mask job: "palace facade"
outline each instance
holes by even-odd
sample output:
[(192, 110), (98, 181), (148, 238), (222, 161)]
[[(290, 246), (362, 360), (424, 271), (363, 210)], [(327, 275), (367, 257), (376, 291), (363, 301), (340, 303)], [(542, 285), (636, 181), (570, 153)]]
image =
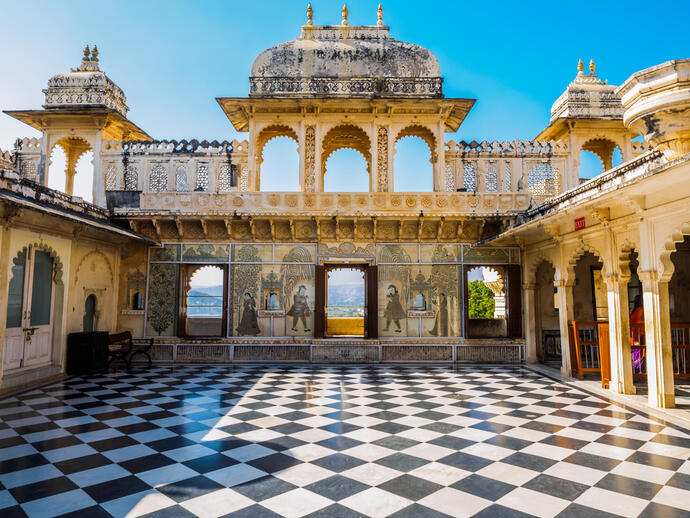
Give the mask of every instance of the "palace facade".
[[(78, 68), (49, 78), (43, 108), (4, 112), (40, 131), (42, 137), (18, 139), (13, 151), (0, 154), (0, 316), (1, 384), (5, 388), (30, 384), (64, 372), (66, 335), (83, 330), (131, 331), (136, 337), (154, 337), (156, 362), (307, 361), (478, 361), (541, 362), (559, 364), (564, 375), (596, 374), (613, 392), (634, 393), (634, 381), (646, 378), (651, 405), (674, 406), (674, 376), (690, 374), (690, 238), (690, 59), (675, 60), (635, 73), (620, 86), (610, 85), (580, 63), (575, 77), (553, 106), (548, 126), (532, 141), (457, 142), (449, 139), (470, 113), (475, 100), (445, 98), (439, 62), (428, 49), (392, 38), (380, 12), (375, 26), (349, 26), (345, 9), (340, 25), (314, 26), (311, 11), (299, 37), (261, 52), (251, 68), (249, 97), (216, 98), (235, 130), (248, 134), (243, 141), (158, 141), (128, 119), (125, 93), (101, 70), (97, 49), (87, 49)], [(295, 140), (299, 155), (299, 192), (266, 192), (261, 185), (263, 154), (267, 143), (278, 136)], [(418, 137), (429, 147), (433, 192), (394, 192), (396, 144), (405, 137)], [(344, 147), (363, 155), (369, 177), (369, 192), (324, 192), (327, 158)], [(93, 154), (93, 204), (72, 196), (76, 164), (87, 151)], [(359, 300), (342, 305), (328, 287), (342, 270), (361, 280)], [(46, 188), (54, 147), (65, 150), (65, 193)], [(492, 293), (493, 310), (478, 316), (469, 310), (473, 282), (479, 278)], [(604, 166), (604, 174), (580, 181), (580, 151), (596, 153)]]

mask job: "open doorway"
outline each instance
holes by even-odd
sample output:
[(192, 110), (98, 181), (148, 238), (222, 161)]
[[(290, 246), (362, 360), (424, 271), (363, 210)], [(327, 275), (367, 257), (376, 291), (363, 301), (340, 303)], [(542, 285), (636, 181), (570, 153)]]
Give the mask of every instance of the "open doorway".
[(497, 266), (477, 266), (466, 269), (467, 329), (467, 337), (472, 338), (495, 338), (508, 336), (508, 325), (506, 307), (506, 285), (504, 268)]
[(366, 284), (365, 280), (366, 266), (360, 265), (339, 265), (326, 267), (326, 335), (330, 337), (344, 336), (351, 337), (366, 337), (365, 323), (367, 310), (366, 301)]
[(227, 305), (226, 299), (227, 271), (225, 265), (182, 265), (184, 282), (181, 312), (182, 313), (180, 321), (183, 325), (180, 336), (201, 337), (220, 337), (225, 336)]

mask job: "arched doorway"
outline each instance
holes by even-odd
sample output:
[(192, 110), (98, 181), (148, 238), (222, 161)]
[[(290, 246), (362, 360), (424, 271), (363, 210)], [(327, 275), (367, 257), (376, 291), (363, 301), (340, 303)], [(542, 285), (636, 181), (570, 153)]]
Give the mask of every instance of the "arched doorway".
[(602, 273), (603, 264), (600, 258), (592, 252), (586, 251), (574, 260), (571, 273), (574, 277), (574, 283), (572, 289), (572, 299), (573, 320), (569, 325), (571, 349), (571, 361), (579, 377), (590, 376), (601, 379), (603, 385), (607, 387), (610, 375), (610, 362), (607, 289)]
[(182, 265), (182, 278), (186, 280), (183, 285), (183, 297), (181, 297), (180, 336), (201, 337), (220, 337), (226, 335), (227, 295), (227, 270), (225, 265)]
[(554, 285), (555, 269), (548, 261), (544, 260), (538, 266), (535, 273), (535, 311), (537, 350), (537, 357), (541, 363), (561, 368), (562, 360), (559, 320), (559, 313), (557, 293)]
[(508, 336), (508, 325), (506, 317), (506, 285), (504, 268), (496, 266), (477, 266), (466, 269), (466, 296), (467, 304), (466, 319), (467, 336), (471, 338), (495, 338)]
[(51, 363), (53, 330), (53, 306), (55, 286), (54, 277), (54, 260), (49, 252), (30, 246), (21, 250), (13, 260), (12, 273), (8, 289), (8, 300), (6, 326), (6, 350), (4, 356), (4, 369), (7, 370), (44, 365)]
[(367, 305), (366, 300), (366, 283), (365, 278), (366, 266), (354, 265), (352, 266), (342, 266), (330, 267), (326, 269), (326, 335), (331, 337), (340, 336), (362, 337), (366, 335), (365, 325)]
[(97, 300), (95, 294), (90, 294), (86, 299), (83, 320), (83, 331), (88, 332), (95, 331), (96, 323), (96, 312)]

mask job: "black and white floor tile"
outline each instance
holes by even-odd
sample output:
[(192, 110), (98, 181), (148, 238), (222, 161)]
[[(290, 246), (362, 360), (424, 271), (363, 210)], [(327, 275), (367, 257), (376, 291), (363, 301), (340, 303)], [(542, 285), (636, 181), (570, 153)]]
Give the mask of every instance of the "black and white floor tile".
[(605, 517), (690, 516), (690, 433), (554, 381), (521, 367), (383, 366), (292, 366), (181, 366), (69, 379), (0, 401), (0, 517), (152, 517), (383, 517), (472, 516)]

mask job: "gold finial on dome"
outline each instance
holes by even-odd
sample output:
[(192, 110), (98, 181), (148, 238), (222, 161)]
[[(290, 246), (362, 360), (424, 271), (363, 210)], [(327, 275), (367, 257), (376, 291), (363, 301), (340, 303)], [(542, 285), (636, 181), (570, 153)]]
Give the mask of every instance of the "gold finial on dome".
[(595, 75), (595, 64), (593, 60), (594, 59), (590, 60), (589, 67), (590, 75)]
[(342, 20), (341, 25), (346, 26), (348, 25), (348, 16), (349, 10), (348, 12), (347, 4), (344, 4), (342, 11)]
[(90, 49), (89, 45), (86, 45), (85, 49), (84, 47), (83, 55), (84, 59), (88, 60), (89, 58), (90, 53)]
[(578, 72), (578, 76), (584, 75), (583, 74), (584, 66), (582, 61), (583, 60), (579, 59), (577, 67)]
[(377, 26), (381, 27), (384, 25), (383, 18), (383, 12), (382, 5), (383, 4), (379, 3), (377, 11), (378, 20), (377, 22)]
[(91, 55), (91, 60), (94, 61), (98, 61), (98, 57), (99, 53), (96, 45), (94, 45)]
[(308, 26), (312, 26), (313, 24), (313, 10), (311, 4), (312, 3), (308, 3), (307, 11), (307, 24)]

